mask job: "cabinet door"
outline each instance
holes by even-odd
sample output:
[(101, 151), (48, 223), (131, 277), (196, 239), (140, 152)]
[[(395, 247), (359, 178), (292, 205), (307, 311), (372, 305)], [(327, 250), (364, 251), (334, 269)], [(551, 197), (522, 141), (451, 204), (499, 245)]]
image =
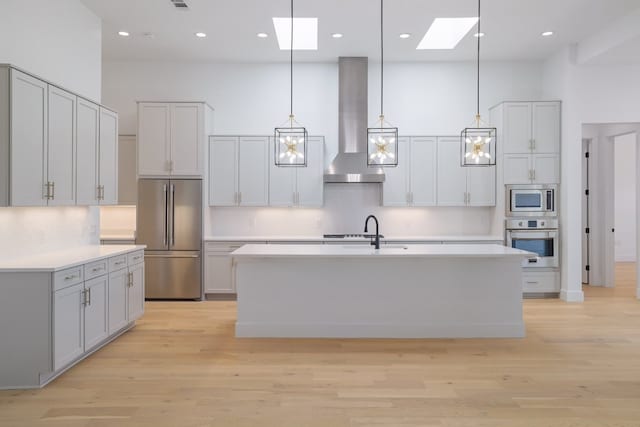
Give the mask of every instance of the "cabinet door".
[(85, 291), (88, 292), (87, 303), (85, 307), (84, 320), (84, 348), (87, 352), (109, 336), (108, 313), (108, 276), (104, 275), (85, 282)]
[(410, 170), (411, 166), (410, 149), (410, 138), (406, 137), (402, 137), (398, 139), (398, 165), (395, 167), (384, 168), (385, 180), (382, 186), (382, 202), (383, 206), (408, 206), (410, 203)]
[(161, 103), (139, 103), (138, 109), (138, 176), (168, 176), (170, 172), (170, 105)]
[(128, 304), (127, 300), (128, 288), (128, 269), (122, 269), (109, 274), (108, 290), (109, 334), (113, 334), (124, 327), (128, 324)]
[(467, 178), (466, 171), (460, 164), (460, 138), (438, 138), (437, 145), (437, 204), (440, 206), (465, 206), (466, 184)]
[(560, 182), (559, 169), (559, 156), (555, 154), (537, 154), (532, 156), (533, 182), (540, 184), (556, 184)]
[(137, 202), (137, 188), (136, 165), (136, 136), (118, 136), (118, 162), (117, 166), (118, 186), (118, 205), (135, 205)]
[(48, 205), (65, 206), (75, 205), (75, 144), (76, 96), (53, 86), (48, 86), (48, 143), (47, 180), (52, 183), (52, 198), (48, 201)]
[(100, 109), (98, 105), (78, 97), (77, 107), (76, 124), (76, 203), (79, 205), (95, 205), (99, 204), (98, 197), (98, 158), (99, 136), (99, 125)]
[(144, 312), (144, 300), (145, 296), (144, 281), (144, 263), (142, 263), (129, 267), (129, 271), (131, 275), (131, 284), (128, 288), (128, 293), (127, 297), (128, 303), (128, 321), (132, 322), (141, 317)]
[(11, 68), (11, 139), (10, 153), (11, 157), (11, 177), (10, 202), (12, 206), (41, 206), (47, 204), (45, 185), (47, 181), (46, 177), (47, 139), (47, 95), (48, 87), (46, 83)]
[(229, 253), (238, 248), (238, 247), (229, 247), (228, 252), (207, 252), (205, 264), (205, 293), (220, 294), (235, 293), (236, 291), (233, 285), (232, 274), (232, 259)]
[(275, 150), (273, 138), (270, 138), (269, 145), (269, 154), (270, 162), (269, 166), (270, 170), (269, 175), (269, 206), (285, 206), (287, 207), (295, 205), (296, 179), (296, 167), (279, 167), (275, 165)]
[(436, 180), (437, 170), (436, 161), (437, 159), (436, 138), (411, 138), (410, 159), (408, 159), (410, 163), (410, 197), (412, 206), (434, 206), (436, 203)]
[(113, 205), (117, 204), (117, 194), (118, 184), (117, 180), (118, 174), (118, 167), (117, 162), (118, 156), (117, 152), (118, 148), (118, 114), (100, 107), (100, 131), (99, 154), (99, 184), (102, 188), (102, 198), (99, 204), (106, 205)]
[(467, 182), (468, 202), (469, 206), (495, 206), (496, 202), (496, 185), (495, 166), (488, 166), (486, 167), (467, 167)]
[(503, 150), (504, 153), (530, 153), (531, 149), (532, 129), (532, 118), (531, 103), (519, 102), (515, 103), (504, 103), (504, 117)]
[(58, 370), (84, 353), (84, 310), (83, 299), (84, 284), (80, 283), (55, 292), (54, 297), (53, 317), (54, 317), (53, 337), (54, 357), (54, 370)]
[(237, 202), (237, 144), (238, 138), (234, 137), (211, 137), (209, 143), (209, 206), (235, 206)]
[(297, 205), (301, 207), (322, 207), (324, 203), (323, 193), (324, 185), (324, 140), (320, 137), (309, 138), (307, 150), (307, 166), (303, 168), (294, 168), (296, 177)]
[(171, 134), (170, 143), (170, 150), (171, 172), (172, 176), (202, 176), (204, 133), (203, 105), (194, 103), (180, 103), (171, 105), (171, 119), (170, 130)]
[(269, 142), (267, 137), (241, 137), (238, 146), (238, 200), (240, 206), (268, 206), (268, 184), (269, 174), (268, 159), (269, 159), (268, 152)]
[(504, 164), (503, 168), (504, 178), (504, 184), (527, 184), (531, 183), (531, 175), (530, 154), (505, 154), (503, 158)]
[(561, 114), (559, 102), (534, 102), (532, 105), (532, 127), (533, 151), (536, 153), (559, 153), (560, 149), (560, 118)]

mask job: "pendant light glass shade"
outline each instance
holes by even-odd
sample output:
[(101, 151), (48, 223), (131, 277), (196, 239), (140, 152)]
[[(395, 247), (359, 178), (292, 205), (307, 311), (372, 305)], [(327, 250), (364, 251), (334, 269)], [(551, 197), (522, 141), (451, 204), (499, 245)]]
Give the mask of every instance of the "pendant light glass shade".
[(380, 0), (380, 26), (381, 74), (380, 80), (381, 84), (381, 101), (380, 114), (375, 125), (367, 129), (367, 165), (371, 167), (396, 167), (398, 164), (398, 129), (385, 121), (383, 110), (384, 102), (384, 74), (383, 21), (383, 0)]
[(275, 150), (274, 157), (276, 166), (285, 167), (307, 167), (307, 146), (308, 136), (306, 128), (298, 125), (293, 116), (291, 115), (288, 127), (281, 127), (275, 128), (274, 137), (274, 144)]
[(290, 44), (290, 114), (286, 123), (281, 126), (274, 129), (274, 146), (275, 150), (274, 157), (274, 162), (277, 167), (307, 167), (307, 152), (308, 134), (306, 128), (301, 125), (295, 120), (293, 112), (293, 39), (294, 35), (293, 28), (294, 23), (293, 4), (293, 0), (291, 0), (290, 6), (291, 16), (290, 27), (291, 31)]
[[(481, 37), (476, 37), (477, 41), (477, 71), (476, 114), (473, 127), (468, 127), (462, 130), (460, 139), (461, 153), (461, 166), (494, 166), (496, 162), (497, 129), (486, 124), (482, 120), (479, 112), (480, 108), (480, 41)], [(478, 0), (478, 23), (477, 34), (481, 34), (480, 21), (480, 0)]]

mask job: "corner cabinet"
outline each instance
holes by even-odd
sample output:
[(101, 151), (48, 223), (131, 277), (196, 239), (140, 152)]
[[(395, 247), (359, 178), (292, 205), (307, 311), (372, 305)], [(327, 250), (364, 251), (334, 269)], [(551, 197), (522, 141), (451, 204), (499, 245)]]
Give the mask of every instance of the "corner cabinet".
[(270, 170), (269, 181), (269, 206), (280, 207), (322, 207), (324, 203), (324, 181), (324, 137), (309, 137), (307, 151), (307, 167), (279, 167), (275, 165), (275, 150), (273, 138), (270, 138), (269, 151), (269, 166)]
[(206, 137), (212, 126), (212, 108), (205, 103), (197, 102), (192, 103), (188, 102), (163, 103), (157, 102), (139, 102), (138, 107), (138, 176), (145, 177), (161, 176), (184, 177), (202, 177), (204, 173), (205, 151)]
[(561, 103), (557, 101), (543, 101), (541, 102), (505, 102), (491, 108), (491, 121), (498, 129), (498, 142), (502, 148), (504, 167), (504, 184), (552, 184), (560, 182), (560, 151), (561, 129)]
[(495, 206), (496, 202), (495, 196), (496, 190), (495, 166), (475, 167), (463, 167), (460, 163), (460, 137), (439, 137), (437, 141), (437, 206)]
[[(11, 66), (0, 66), (0, 206), (69, 206), (77, 204), (98, 204), (98, 199), (84, 196), (94, 183), (90, 176), (98, 173), (99, 165), (92, 150), (96, 150), (103, 137), (106, 145), (111, 135), (117, 135), (117, 114), (85, 100), (70, 92)], [(109, 130), (103, 134), (98, 130), (101, 113), (98, 111), (107, 111), (110, 118)], [(116, 161), (103, 164), (103, 175), (112, 175), (115, 180)], [(108, 194), (107, 187), (114, 193), (103, 201), (115, 202), (116, 190), (112, 182), (104, 185), (103, 194)], [(97, 184), (90, 192), (97, 197), (99, 192)]]
[(383, 184), (382, 201), (383, 206), (436, 206), (436, 137), (401, 137), (398, 141), (398, 166), (384, 168), (385, 180)]
[(269, 137), (230, 137), (214, 136), (209, 138), (209, 206), (268, 206), (269, 171), (268, 162)]

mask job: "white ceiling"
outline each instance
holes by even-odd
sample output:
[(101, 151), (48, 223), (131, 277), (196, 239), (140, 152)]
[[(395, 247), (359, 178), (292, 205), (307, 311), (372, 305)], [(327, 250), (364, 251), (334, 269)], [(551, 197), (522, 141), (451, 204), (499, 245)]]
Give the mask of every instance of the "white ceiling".
[[(271, 18), (289, 16), (289, 0), (186, 0), (190, 10), (178, 11), (169, 0), (82, 0), (85, 5), (103, 19), (103, 57), (108, 60), (151, 60), (229, 62), (272, 62), (289, 61), (289, 52), (279, 50)], [(569, 43), (578, 42), (640, 6), (640, 0), (484, 0), (482, 4), (482, 31), (487, 34), (482, 40), (482, 58), (490, 60), (531, 60), (545, 58)], [(295, 17), (319, 17), (319, 49), (315, 51), (295, 51), (295, 61), (336, 61), (338, 56), (360, 56), (379, 57), (379, 0), (295, 0)], [(435, 17), (461, 17), (476, 16), (477, 0), (386, 0), (385, 5), (385, 61), (447, 61), (470, 60), (475, 57), (475, 41), (473, 29), (453, 51), (419, 51), (415, 48)], [(541, 37), (540, 32), (553, 29), (555, 36)], [(412, 38), (401, 40), (397, 35), (405, 32), (412, 33)], [(131, 36), (126, 38), (116, 35), (120, 29), (130, 32)], [(196, 31), (206, 32), (208, 37), (200, 39), (193, 36)], [(330, 36), (335, 32), (344, 33), (344, 38), (335, 39)], [(255, 36), (260, 31), (270, 36), (264, 40)], [(154, 37), (146, 37), (143, 33), (152, 33)]]

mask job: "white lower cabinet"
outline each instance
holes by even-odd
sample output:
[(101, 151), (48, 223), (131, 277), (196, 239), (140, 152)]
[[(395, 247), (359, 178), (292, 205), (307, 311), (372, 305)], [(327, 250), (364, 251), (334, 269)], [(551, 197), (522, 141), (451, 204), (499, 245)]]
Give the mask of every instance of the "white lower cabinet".
[(128, 321), (131, 322), (141, 317), (144, 312), (144, 296), (145, 292), (144, 287), (144, 263), (140, 263), (129, 267), (130, 283), (127, 296), (128, 300)]
[(127, 304), (128, 284), (129, 275), (127, 269), (125, 268), (112, 272), (109, 275), (109, 333), (116, 332), (128, 324), (128, 308)]
[(89, 351), (109, 336), (108, 323), (108, 277), (105, 273), (105, 275), (86, 281), (84, 286), (85, 290), (86, 300), (84, 304), (84, 350)]
[(527, 294), (543, 293), (555, 293), (560, 292), (560, 273), (556, 271), (547, 271), (535, 272), (525, 271), (523, 274), (523, 293)]
[(138, 251), (129, 256), (115, 259), (110, 263), (111, 267), (109, 277), (109, 333), (115, 332), (121, 329), (128, 324), (142, 316), (144, 309), (144, 272), (143, 253)]
[(80, 283), (75, 285), (59, 290), (54, 293), (53, 322), (54, 320), (53, 335), (53, 347), (54, 351), (53, 364), (54, 370), (60, 369), (84, 353), (84, 284)]
[(229, 244), (223, 243), (207, 243), (205, 247), (204, 286), (205, 294), (234, 294), (236, 291), (233, 281), (232, 272), (233, 267), (232, 262), (231, 253), (242, 246), (242, 243), (234, 243)]

